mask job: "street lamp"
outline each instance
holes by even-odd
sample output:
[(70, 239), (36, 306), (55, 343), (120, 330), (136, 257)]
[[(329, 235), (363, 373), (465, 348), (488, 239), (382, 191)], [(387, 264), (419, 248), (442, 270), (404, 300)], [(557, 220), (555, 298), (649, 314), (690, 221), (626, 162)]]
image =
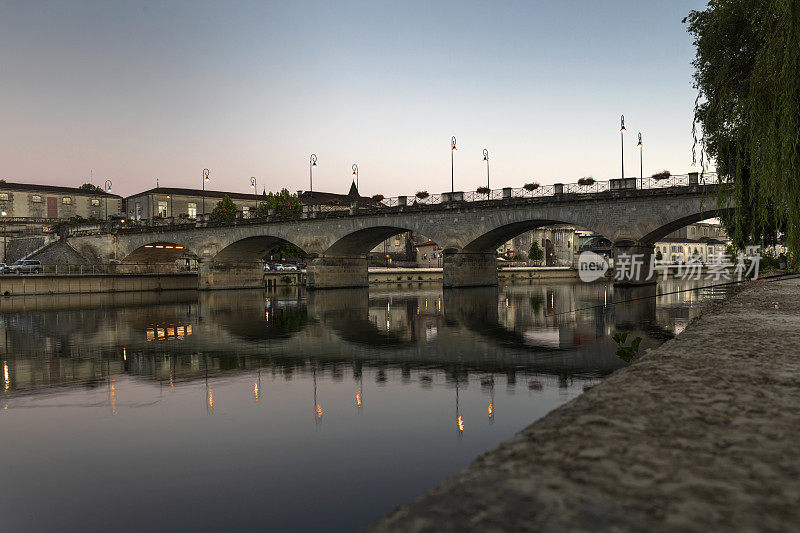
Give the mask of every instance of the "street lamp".
[(490, 189), (490, 181), (489, 176), (490, 178), (489, 169), (489, 154), (487, 149), (483, 149), (483, 159), (486, 163), (487, 175), (487, 188)]
[[(112, 181), (109, 179), (107, 179), (104, 185), (105, 191), (107, 194), (111, 192), (112, 185)], [(106, 196), (105, 201), (105, 219), (108, 220), (108, 196)]]
[(352, 167), (353, 175), (357, 176), (356, 177), (356, 189), (359, 189), (359, 172), (357, 164), (353, 164)]
[(257, 194), (257, 181), (255, 177), (251, 177), (250, 180), (250, 186), (252, 190), (253, 188), (254, 194)]
[(210, 180), (210, 173), (209, 169), (203, 169), (202, 174), (203, 178), (202, 182), (203, 186), (202, 201), (202, 213), (204, 216), (205, 212), (205, 183)]
[(317, 155), (312, 153), (310, 157), (310, 164), (309, 168), (310, 176), (310, 194), (309, 198), (313, 196), (313, 167), (317, 166)]
[(169, 211), (168, 215), (174, 217), (173, 201), (171, 195), (166, 195), (166, 199), (169, 200)]
[(6, 263), (6, 241), (7, 237), (6, 228), (6, 223), (7, 211), (0, 211), (0, 215), (3, 221), (3, 263)]
[(639, 147), (640, 151), (640, 188), (642, 189), (644, 188), (643, 181), (643, 150), (642, 135), (640, 131), (638, 134), (638, 142), (637, 146)]
[(620, 130), (621, 140), (621, 178), (625, 179), (624, 178), (624, 144), (623, 135), (626, 130), (624, 122), (624, 115), (621, 115), (621, 126)]
[(452, 135), (451, 140), (451, 193), (455, 192), (454, 191), (454, 151), (457, 149), (456, 144), (456, 137)]

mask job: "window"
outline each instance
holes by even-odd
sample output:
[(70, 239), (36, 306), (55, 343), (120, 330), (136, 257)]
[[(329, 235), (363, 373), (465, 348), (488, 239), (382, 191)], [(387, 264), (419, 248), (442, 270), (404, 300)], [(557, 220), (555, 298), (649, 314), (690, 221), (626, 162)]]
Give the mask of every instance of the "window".
[(245, 206), (246, 207), (242, 207), (242, 214), (243, 218), (247, 219), (250, 218), (250, 208)]
[(91, 199), (91, 206), (99, 206), (100, 204), (100, 200), (98, 199)]
[(197, 214), (197, 208), (196, 203), (190, 203), (192, 202), (188, 203), (188, 216), (193, 219), (196, 218)]
[(9, 196), (8, 193), (0, 193), (0, 201), (7, 201), (9, 200)]
[(41, 203), (42, 201), (42, 199), (40, 195), (32, 195), (31, 197), (31, 201), (35, 203)]
[(158, 215), (162, 217), (166, 217), (167, 215), (167, 202), (165, 201), (158, 201)]
[(71, 205), (72, 203), (72, 198), (68, 196), (64, 196), (66, 197), (62, 197), (62, 204), (65, 205)]
[(135, 215), (137, 220), (140, 220), (142, 215), (142, 209), (141, 204), (140, 202), (136, 202), (135, 206), (136, 210), (136, 215)]

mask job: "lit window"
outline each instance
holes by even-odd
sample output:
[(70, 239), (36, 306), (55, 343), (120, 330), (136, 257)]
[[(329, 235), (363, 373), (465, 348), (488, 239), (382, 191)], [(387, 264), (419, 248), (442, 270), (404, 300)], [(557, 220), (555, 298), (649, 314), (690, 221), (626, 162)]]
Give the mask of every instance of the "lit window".
[(6, 201), (10, 198), (9, 197), (8, 193), (0, 193), (0, 201)]
[(162, 217), (166, 217), (167, 215), (167, 202), (165, 201), (159, 201), (158, 204), (158, 215)]
[(66, 197), (62, 197), (62, 204), (65, 205), (70, 205), (72, 204), (72, 200), (71, 197), (65, 196)]
[(246, 219), (250, 217), (250, 208), (245, 206), (246, 207), (242, 207), (242, 212), (243, 218), (245, 218)]
[[(42, 199), (40, 195), (32, 195), (31, 197), (31, 201), (35, 203), (41, 203)], [(2, 196), (1, 194), (0, 196)]]
[(197, 214), (197, 208), (196, 203), (188, 203), (188, 214), (189, 218), (196, 218)]
[(98, 199), (91, 199), (91, 205), (94, 206), (99, 206), (100, 204), (100, 200)]

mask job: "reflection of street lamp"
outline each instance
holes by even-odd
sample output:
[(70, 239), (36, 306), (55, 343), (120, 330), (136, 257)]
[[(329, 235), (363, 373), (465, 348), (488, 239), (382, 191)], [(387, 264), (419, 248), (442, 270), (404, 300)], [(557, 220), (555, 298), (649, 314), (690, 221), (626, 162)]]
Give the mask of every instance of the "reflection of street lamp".
[(640, 151), (640, 188), (644, 189), (643, 182), (643, 150), (642, 135), (640, 131), (638, 134), (638, 142), (637, 146), (639, 147)]
[(317, 166), (317, 155), (312, 153), (310, 157), (309, 169), (310, 175), (310, 196), (308, 197), (313, 197), (313, 167)]
[(6, 226), (6, 222), (7, 212), (5, 211), (1, 211), (0, 214), (2, 218), (3, 222), (3, 263), (7, 262), (6, 261), (6, 241), (7, 237)]
[(359, 189), (359, 172), (357, 164), (353, 164), (352, 167), (353, 175), (357, 176), (356, 177), (356, 189)]
[(451, 138), (451, 193), (455, 192), (454, 191), (454, 151), (457, 149), (456, 144), (456, 139), (454, 135)]
[(458, 377), (456, 376), (455, 388), (456, 394), (456, 405), (457, 425), (459, 439), (462, 435), (464, 430), (464, 425), (459, 409), (459, 392)]
[[(105, 191), (108, 195), (109, 194), (111, 190), (112, 184), (111, 180), (107, 179), (105, 182)], [(105, 201), (105, 219), (108, 220), (108, 196), (106, 196)]]
[(203, 169), (202, 173), (203, 177), (202, 184), (203, 182), (202, 204), (202, 214), (205, 215), (205, 183), (210, 180), (210, 173), (209, 169)]
[(621, 115), (621, 126), (620, 130), (621, 140), (621, 176), (624, 180), (624, 142), (623, 135), (626, 130), (624, 122), (624, 115)]

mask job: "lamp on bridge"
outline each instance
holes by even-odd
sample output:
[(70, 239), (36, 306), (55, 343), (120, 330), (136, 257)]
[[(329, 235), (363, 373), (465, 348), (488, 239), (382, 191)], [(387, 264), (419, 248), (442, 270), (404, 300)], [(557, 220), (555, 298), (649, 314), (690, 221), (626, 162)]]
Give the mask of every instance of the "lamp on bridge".
[(210, 173), (209, 169), (203, 169), (202, 173), (203, 177), (202, 183), (203, 187), (202, 202), (202, 214), (205, 215), (205, 183), (210, 180)]
[(250, 180), (250, 186), (252, 190), (253, 188), (254, 194), (257, 194), (257, 181), (255, 177), (251, 177)]
[(624, 120), (624, 115), (621, 115), (621, 126), (620, 130), (621, 140), (621, 178), (625, 179), (624, 178), (624, 140), (623, 135), (626, 130)]
[(483, 149), (483, 159), (486, 163), (487, 175), (487, 188), (490, 189), (489, 168), (489, 154), (487, 149)]
[(642, 135), (640, 131), (638, 134), (638, 142), (637, 146), (639, 147), (640, 151), (640, 188), (644, 189), (643, 188), (643, 150)]
[(353, 164), (352, 167), (352, 172), (356, 177), (356, 189), (359, 189), (359, 170), (357, 164)]
[[(105, 180), (105, 192), (107, 193), (111, 193), (112, 183), (110, 179)], [(105, 219), (108, 220), (108, 198), (106, 195), (105, 202)]]
[(451, 193), (455, 192), (454, 191), (454, 151), (457, 150), (456, 141), (456, 137), (452, 135), (451, 140)]
[(310, 176), (310, 187), (309, 191), (310, 193), (309, 197), (313, 197), (313, 167), (317, 166), (317, 155), (312, 153), (310, 157), (310, 164), (309, 168)]

